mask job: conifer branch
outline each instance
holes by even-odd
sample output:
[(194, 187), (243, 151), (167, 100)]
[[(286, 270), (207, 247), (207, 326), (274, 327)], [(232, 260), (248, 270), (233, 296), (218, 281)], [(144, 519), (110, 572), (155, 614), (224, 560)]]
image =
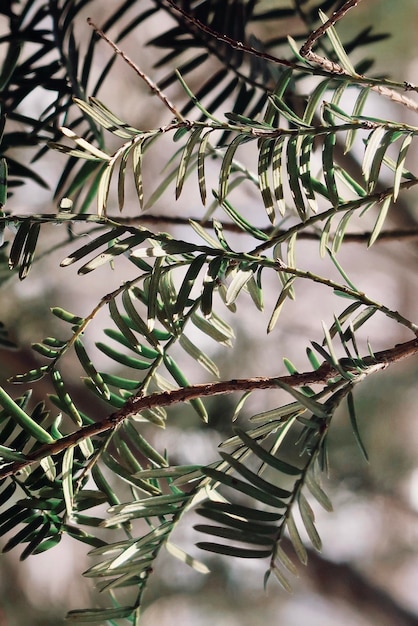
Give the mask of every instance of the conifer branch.
[[(237, 379), (193, 385), (169, 391), (156, 392), (146, 396), (139, 395), (131, 397), (122, 408), (103, 419), (93, 424), (85, 426), (51, 444), (42, 445), (35, 451), (27, 455), (24, 461), (14, 462), (0, 470), (0, 480), (16, 473), (48, 456), (53, 456), (62, 452), (88, 438), (115, 430), (124, 420), (147, 409), (169, 406), (190, 401), (194, 399), (240, 392), (278, 388), (281, 382), (293, 388), (316, 384), (326, 384), (329, 380), (338, 376), (338, 371), (328, 363), (324, 362), (317, 370), (276, 377), (264, 377)], [(407, 342), (398, 344), (392, 348), (375, 353), (373, 357), (369, 356), (364, 357), (361, 362), (366, 374), (368, 368), (374, 373), (400, 361), (418, 354), (418, 338)], [(358, 364), (353, 360), (344, 358), (340, 360), (341, 366), (348, 372), (354, 373), (358, 372)]]

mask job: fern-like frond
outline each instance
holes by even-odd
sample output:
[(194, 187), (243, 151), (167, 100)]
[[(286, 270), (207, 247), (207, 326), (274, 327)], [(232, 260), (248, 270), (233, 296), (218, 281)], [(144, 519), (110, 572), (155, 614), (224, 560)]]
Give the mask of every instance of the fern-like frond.
[[(323, 445), (326, 428), (324, 422), (315, 418), (303, 419), (303, 428), (297, 418), (290, 416), (287, 422), (270, 421), (262, 436), (238, 430), (234, 441), (238, 444), (231, 453), (220, 452), (223, 462), (218, 469), (207, 468), (203, 470), (222, 494), (223, 501), (207, 501), (197, 512), (219, 525), (198, 524), (195, 529), (216, 538), (217, 542), (206, 541), (196, 544), (205, 551), (244, 558), (269, 558), (268, 572), (274, 572), (284, 587), (289, 589), (289, 584), (281, 569), (285, 564), (285, 569), (296, 569), (280, 545), (286, 530), (289, 535), (299, 559), (305, 562), (303, 545), (293, 520), (294, 511), (298, 510), (302, 523), (315, 549), (321, 549), (321, 543), (314, 522), (314, 515), (303, 492), (307, 489), (329, 511), (331, 507), (329, 500), (312, 474)], [(289, 450), (285, 443), (288, 437), (294, 438), (298, 431), (299, 448), (292, 461), (280, 459), (282, 449)], [(242, 500), (242, 493), (247, 497)]]

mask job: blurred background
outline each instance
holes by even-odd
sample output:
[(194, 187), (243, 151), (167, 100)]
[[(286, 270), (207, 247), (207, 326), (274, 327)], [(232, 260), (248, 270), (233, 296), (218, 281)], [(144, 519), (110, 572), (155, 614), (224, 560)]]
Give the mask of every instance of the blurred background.
[[(335, 508), (331, 515), (316, 508), (318, 529), (323, 541), (323, 554), (309, 553), (309, 563), (292, 582), (293, 594), (287, 594), (273, 581), (263, 590), (264, 564), (204, 555), (212, 573), (201, 576), (167, 555), (162, 558), (148, 593), (143, 626), (171, 626), (174, 621), (185, 626), (257, 626), (268, 623), (284, 626), (396, 626), (418, 626), (418, 421), (417, 360), (412, 358), (370, 378), (356, 393), (356, 404), (362, 436), (369, 455), (369, 465), (361, 456), (344, 409), (337, 414), (330, 433), (330, 475), (325, 485)], [(60, 235), (53, 226), (43, 229), (37, 261), (25, 282), (9, 281), (2, 286), (1, 317), (19, 348), (16, 352), (0, 351), (2, 383), (10, 375), (37, 367), (40, 362), (30, 348), (30, 342), (64, 330), (49, 312), (50, 306), (62, 306), (83, 317), (93, 309), (102, 295), (129, 278), (133, 267), (121, 257), (111, 277), (105, 269), (77, 278), (76, 269), (59, 267), (60, 260), (80, 245), (77, 241), (46, 256), (41, 255), (57, 245)], [(287, 356), (301, 372), (310, 368), (303, 352), (310, 341), (322, 339), (321, 319), (330, 324), (336, 311), (335, 297), (311, 284), (298, 285), (296, 301), (286, 306), (279, 325), (268, 338), (265, 331), (279, 288), (272, 278), (271, 297), (266, 295), (265, 312), (258, 315), (250, 302), (238, 301), (242, 312), (227, 319), (235, 328), (236, 342), (232, 350), (209, 344), (202, 346), (221, 365), (221, 379), (285, 373), (282, 358)], [(80, 576), (90, 565), (87, 547), (65, 538), (54, 550), (20, 563), (18, 550), (0, 557), (0, 626), (61, 626), (67, 610), (101, 602), (89, 581)], [(343, 40), (371, 23), (375, 31), (388, 33), (391, 37), (368, 48), (368, 55), (374, 57), (373, 75), (385, 74), (400, 82), (418, 83), (418, 4), (413, 0), (368, 0), (352, 10), (337, 28)], [(386, 304), (411, 319), (418, 318), (417, 279), (418, 241), (391, 241), (366, 250), (364, 245), (346, 244), (338, 257), (351, 279), (372, 297), (384, 292)], [(179, 409), (170, 412), (167, 430), (144, 429), (160, 451), (176, 441), (179, 463), (215, 460), (217, 443), (231, 432), (230, 417), (238, 398), (228, 397), (209, 401), (210, 425), (202, 428), (192, 416)], [(126, 122), (141, 129), (158, 128), (168, 117), (129, 68), (119, 59), (116, 64), (117, 90), (110, 79), (99, 98)], [(52, 197), (63, 163), (59, 155), (50, 153), (36, 165), (52, 189), (46, 190), (31, 184), (16, 190), (7, 207), (13, 213), (47, 213), (57, 211)], [(170, 188), (150, 211), (152, 215), (202, 218), (196, 180), (190, 180), (180, 201), (174, 204)], [(143, 70), (159, 80), (165, 71), (153, 68), (155, 49), (143, 45), (164, 28), (160, 17), (147, 23), (147, 31), (125, 41), (123, 47)], [(411, 338), (400, 326), (378, 317), (365, 327), (363, 349), (369, 339), (374, 350), (384, 349)], [(417, 192), (408, 192), (390, 211), (387, 227), (412, 228), (418, 224)], [(333, 277), (329, 261), (319, 259), (317, 242), (298, 243), (296, 264)], [(90, 407), (96, 401), (98, 416), (103, 408), (84, 388), (75, 362), (68, 362), (68, 375), (74, 398)], [(418, 125), (411, 112), (376, 97), (371, 115), (390, 116)], [(245, 408), (246, 416), (277, 406), (278, 392), (254, 393)], [(148, 159), (146, 181), (152, 189), (165, 163), (166, 155), (154, 150)], [(88, 7), (88, 14), (100, 25), (112, 8), (112, 0), (101, 0)], [(39, 113), (46, 107), (44, 90), (34, 88), (32, 97), (21, 105)], [(261, 204), (255, 192), (242, 193), (240, 205), (260, 212), (260, 224), (264, 223)], [(181, 362), (193, 383), (207, 380), (189, 361)], [(177, 539), (192, 550), (198, 534), (185, 528)], [(131, 189), (124, 215), (138, 217), (137, 201)], [(288, 7), (291, 0), (265, 0), (259, 4)], [(102, 336), (100, 329), (87, 336), (92, 350)], [(162, 222), (161, 229), (180, 235), (182, 227)], [(80, 41), (87, 27), (82, 17), (74, 30)], [(37, 387), (40, 400), (51, 390), (42, 382)], [(360, 232), (374, 224), (375, 216), (361, 221)], [(231, 245), (242, 246), (242, 237), (231, 235)], [(407, 167), (416, 173), (418, 164), (412, 157)], [(176, 86), (169, 94), (174, 100), (181, 95)], [(108, 212), (117, 211), (114, 195)], [(288, 25), (292, 32), (298, 32), (297, 22)], [(103, 43), (103, 58), (108, 59), (109, 51)], [(138, 0), (141, 11), (146, 3)]]

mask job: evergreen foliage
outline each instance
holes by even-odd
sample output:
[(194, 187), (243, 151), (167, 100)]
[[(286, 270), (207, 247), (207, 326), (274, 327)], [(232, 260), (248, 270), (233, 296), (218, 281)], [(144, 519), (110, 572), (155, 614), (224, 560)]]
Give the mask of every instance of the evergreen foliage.
[[(62, 225), (62, 246), (72, 243), (72, 252), (61, 261), (62, 268), (76, 263), (79, 275), (111, 271), (122, 255), (132, 266), (133, 276), (102, 297), (86, 317), (55, 304), (50, 313), (61, 322), (62, 333), (32, 344), (43, 365), (12, 377), (13, 386), (0, 386), (0, 535), (14, 531), (4, 546), (4, 552), (20, 545), (22, 559), (55, 547), (65, 534), (91, 547), (92, 565), (85, 573), (107, 597), (106, 608), (71, 611), (67, 617), (73, 623), (139, 624), (144, 594), (162, 549), (204, 574), (206, 564), (177, 546), (170, 537), (179, 524), (187, 524), (191, 510), (198, 514), (199, 549), (233, 557), (260, 559), (266, 564), (265, 585), (272, 575), (287, 590), (297, 562), (307, 563), (305, 535), (316, 550), (322, 549), (311, 503), (333, 510), (321, 480), (328, 470), (327, 443), (336, 410), (344, 403), (361, 452), (367, 457), (358, 426), (353, 392), (368, 376), (418, 351), (417, 325), (383, 302), (372, 299), (353, 283), (338, 259), (339, 250), (353, 238), (352, 221), (374, 216), (374, 228), (356, 239), (369, 248), (388, 233), (383, 230), (388, 212), (418, 180), (406, 166), (407, 153), (415, 147), (416, 126), (363, 113), (371, 97), (389, 99), (416, 112), (418, 104), (405, 92), (418, 90), (414, 85), (371, 75), (371, 62), (358, 53), (384, 36), (366, 27), (350, 41), (340, 41), (338, 22), (361, 1), (299, 0), (277, 3), (250, 0), (182, 2), (124, 0), (98, 28), (91, 19), (89, 41), (81, 40), (79, 30), (95, 0), (12, 0), (1, 2), (0, 13), (9, 27), (0, 40), (5, 53), (0, 78), (2, 126), (0, 178), (1, 280), (4, 290), (11, 281), (28, 280), (45, 224)], [(263, 290), (272, 274), (279, 286), (265, 332), (274, 334), (283, 307), (296, 297), (295, 284), (313, 283), (334, 293), (333, 324), (322, 328), (323, 343), (312, 341), (307, 348), (307, 372), (301, 373), (286, 359), (287, 376), (219, 380), (219, 365), (195, 340), (199, 336), (216, 341), (220, 351), (234, 344), (233, 318), (250, 302), (255, 312), (264, 310)], [(176, 450), (158, 450), (144, 435), (144, 424), (165, 428), (172, 405), (189, 406), (197, 420), (208, 421), (206, 398), (235, 392), (241, 394), (231, 421), (239, 420), (209, 465), (178, 465)], [(118, 81), (113, 64), (122, 57), (138, 81), (142, 80), (165, 108), (165, 126), (142, 130), (119, 118), (99, 96), (103, 85)], [(7, 212), (7, 196), (28, 180), (45, 187), (42, 162), (54, 150), (63, 167), (55, 191), (56, 213), (16, 215)], [(181, 198), (187, 177), (193, 182), (201, 200), (201, 213), (170, 219), (183, 227), (181, 238), (169, 232), (170, 218), (161, 230), (143, 210), (151, 207), (161, 198)], [(358, 333), (379, 315), (405, 327), (411, 340), (379, 351), (361, 351)], [(138, 40), (156, 50), (156, 68), (167, 66), (166, 78), (157, 83), (124, 53), (124, 40), (136, 31)], [(69, 352), (78, 360), (88, 392), (103, 403), (101, 417), (77, 405), (66, 382)], [(239, 421), (246, 399), (257, 389), (282, 389), (284, 402), (275, 408)], [(318, 276), (307, 258), (296, 264), (297, 245), (304, 238), (318, 239), (318, 256), (329, 256), (334, 274)], [(191, 385), (178, 362), (180, 349), (202, 367), (207, 383)], [(153, 188), (143, 174), (150, 154), (158, 154), (165, 171)], [(48, 104), (35, 119), (21, 111), (36, 86)], [(146, 219), (124, 218), (125, 187), (133, 181), (138, 197), (137, 215)], [(250, 217), (236, 204), (240, 187), (256, 192), (259, 200)], [(94, 357), (87, 336), (103, 310), (108, 320)], [(275, 24), (275, 33), (287, 33), (297, 18), (298, 32), (262, 41), (253, 34), (261, 23)], [(54, 391), (34, 406), (30, 394), (47, 377)], [(146, 41), (147, 22), (169, 16), (158, 36)], [(0, 347), (13, 348), (6, 327), (0, 327)], [(81, 224), (90, 237), (79, 238), (72, 229)], [(216, 167), (218, 181), (214, 186), (207, 171)], [(248, 167), (245, 154), (254, 155), (254, 169)], [(108, 63), (98, 52), (113, 49)], [(237, 249), (235, 233), (242, 233), (242, 249)], [(23, 156), (28, 149), (34, 155), (30, 165)], [(166, 95), (176, 85), (175, 103)]]

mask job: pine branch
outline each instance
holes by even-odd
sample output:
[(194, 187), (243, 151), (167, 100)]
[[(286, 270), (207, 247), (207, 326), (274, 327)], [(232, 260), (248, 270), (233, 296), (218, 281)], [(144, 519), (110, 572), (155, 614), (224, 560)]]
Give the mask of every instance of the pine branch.
[(313, 45), (320, 39), (331, 26), (333, 26), (347, 14), (349, 10), (359, 5), (362, 0), (347, 0), (341, 8), (333, 13), (333, 15), (327, 21), (314, 31), (310, 35), (305, 43), (300, 50), (301, 55), (308, 60), (312, 60), (332, 72), (339, 74), (345, 72), (339, 64), (333, 63), (319, 56), (312, 52)]
[(102, 39), (111, 46), (115, 53), (121, 56), (123, 59), (147, 85), (151, 90), (171, 112), (175, 118), (181, 122), (184, 121), (183, 117), (176, 107), (149, 77), (129, 58), (127, 54), (123, 51), (109, 38), (105, 34), (101, 29), (96, 26), (92, 20), (88, 17), (87, 22)]
[[(264, 377), (240, 379), (200, 384), (181, 388), (170, 391), (158, 392), (145, 396), (140, 395), (131, 397), (120, 410), (93, 424), (83, 427), (53, 443), (40, 446), (35, 452), (27, 455), (25, 460), (13, 463), (0, 471), (0, 480), (17, 472), (48, 456), (58, 454), (88, 438), (96, 436), (114, 430), (126, 419), (144, 410), (159, 407), (165, 407), (190, 401), (194, 399), (238, 392), (277, 388), (283, 383), (294, 388), (315, 384), (325, 384), (331, 379), (339, 375), (338, 371), (328, 363), (324, 362), (317, 370), (278, 377)], [(418, 338), (376, 353), (373, 357), (367, 356), (362, 359), (362, 366), (370, 369), (369, 373), (382, 370), (395, 363), (418, 353)], [(358, 369), (356, 364), (350, 359), (341, 359), (340, 364), (348, 372), (357, 373)]]
[(313, 45), (329, 28), (346, 15), (349, 10), (357, 6), (362, 0), (349, 0), (324, 24), (312, 33), (300, 50), (301, 57), (316, 64), (317, 68), (302, 65), (258, 50), (226, 35), (215, 31), (181, 8), (172, 0), (165, 0), (169, 6), (198, 29), (211, 37), (216, 41), (228, 44), (231, 48), (254, 56), (268, 62), (315, 75), (330, 76), (336, 78), (341, 75), (347, 81), (370, 86), (372, 90), (414, 111), (418, 111), (418, 104), (395, 90), (402, 88), (406, 91), (418, 91), (418, 87), (407, 82), (401, 84), (393, 81), (374, 79), (357, 74), (352, 76), (340, 65), (316, 54), (312, 50)]
[(300, 69), (306, 71), (306, 67), (282, 58), (278, 58), (265, 52), (261, 52), (255, 48), (247, 45), (240, 41), (237, 41), (225, 34), (217, 32), (202, 22), (179, 6), (172, 0), (165, 0), (168, 5), (176, 12), (177, 12), (190, 24), (216, 41), (227, 44), (233, 49), (253, 55), (265, 61), (269, 61), (275, 64), (295, 69)]
[[(300, 50), (301, 56), (307, 60), (316, 64), (331, 74), (340, 75), (348, 78), (352, 75), (346, 71), (341, 65), (323, 57), (313, 52), (312, 47), (325, 33), (331, 27), (338, 21), (344, 17), (349, 10), (357, 6), (362, 0), (346, 0), (348, 1), (323, 24), (312, 33)], [(369, 82), (370, 88), (378, 94), (389, 98), (394, 102), (402, 105), (413, 111), (418, 111), (418, 103), (399, 93), (394, 89), (370, 80)], [(409, 83), (404, 83), (403, 88), (407, 91), (417, 91), (416, 87)], [(363, 76), (356, 74), (352, 78), (356, 79), (358, 83), (369, 80)]]
[[(331, 208), (311, 216), (304, 221), (301, 221), (285, 231), (285, 235), (277, 234), (269, 240), (258, 245), (251, 253), (257, 255), (277, 244), (287, 239), (293, 234), (298, 233), (298, 236), (309, 227), (318, 223), (325, 222), (330, 217), (338, 213), (343, 213), (362, 208), (366, 199), (361, 198), (340, 203), (337, 207), (331, 207)], [(388, 197), (393, 196), (393, 188), (389, 187), (384, 190), (379, 190), (367, 196), (367, 201), (380, 203)], [(399, 187), (403, 190), (408, 190), (414, 187), (418, 184), (418, 180), (414, 178), (415, 179), (403, 181)]]

